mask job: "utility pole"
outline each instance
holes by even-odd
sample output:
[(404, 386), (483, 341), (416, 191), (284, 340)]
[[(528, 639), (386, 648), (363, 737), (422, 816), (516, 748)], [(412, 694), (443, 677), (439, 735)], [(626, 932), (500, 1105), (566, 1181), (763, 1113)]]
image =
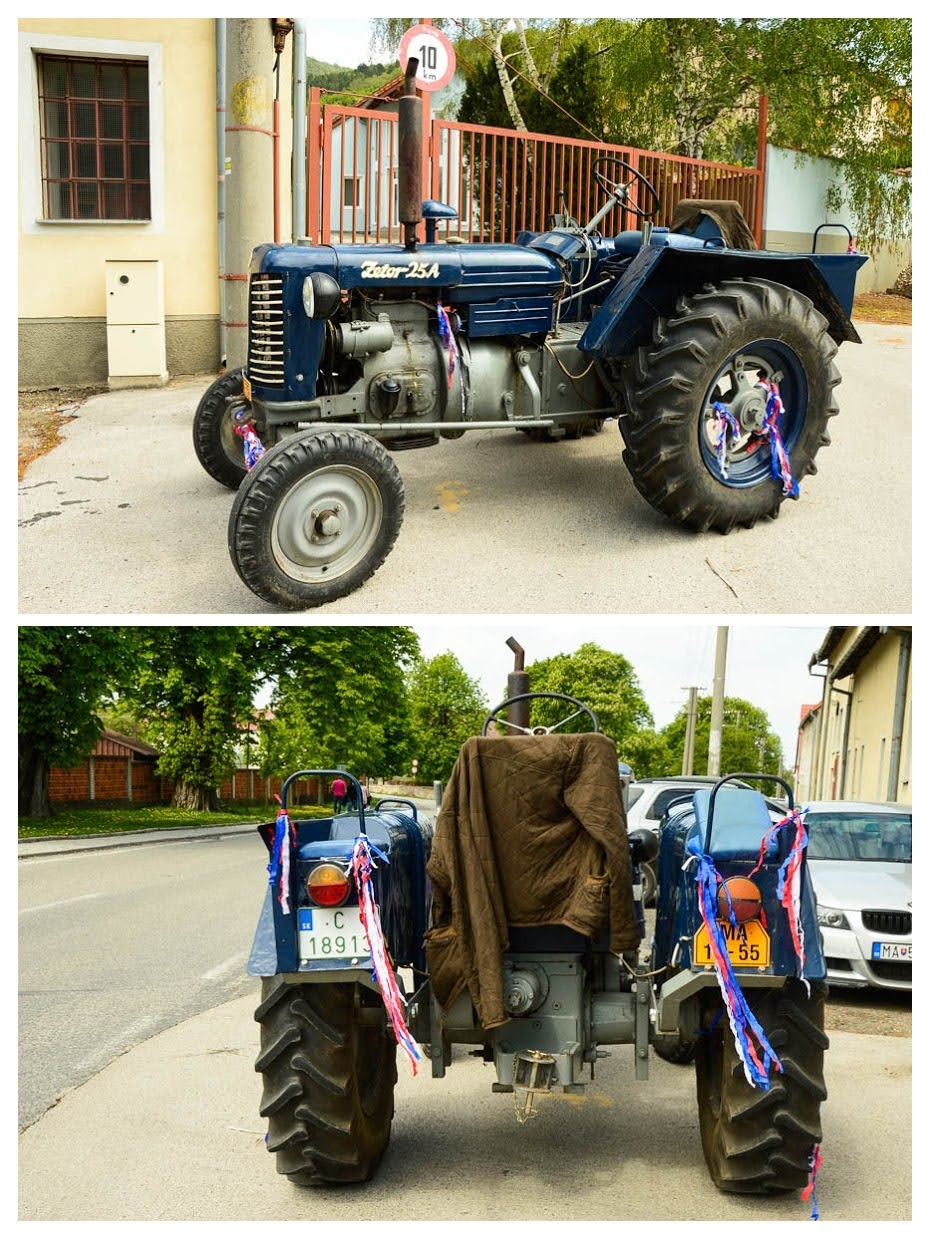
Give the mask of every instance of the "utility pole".
[(712, 777), (719, 778), (720, 772), (725, 689), (725, 679), (728, 633), (728, 627), (718, 627), (717, 632), (715, 665), (709, 739), (707, 774)]
[(695, 740), (697, 713), (698, 686), (692, 686), (688, 688), (689, 695), (687, 713), (686, 730), (684, 744), (681, 774), (685, 776), (693, 775)]

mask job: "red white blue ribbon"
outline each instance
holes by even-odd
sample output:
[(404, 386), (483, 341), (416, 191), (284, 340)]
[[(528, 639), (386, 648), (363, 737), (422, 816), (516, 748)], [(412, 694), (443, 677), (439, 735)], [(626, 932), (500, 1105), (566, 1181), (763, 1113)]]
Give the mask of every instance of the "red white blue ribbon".
[(741, 433), (741, 429), (738, 421), (727, 405), (719, 401), (714, 401), (711, 408), (717, 414), (719, 421), (718, 430), (715, 444), (719, 468), (723, 478), (727, 479), (729, 475), (726, 461), (727, 451), (727, 435), (728, 431), (733, 439), (738, 439)]
[(821, 1167), (823, 1162), (820, 1143), (814, 1146), (809, 1162), (810, 1170), (809, 1181), (801, 1193), (801, 1200), (805, 1201), (811, 1200), (811, 1220), (819, 1220), (820, 1215), (816, 1195), (816, 1182), (817, 1174)]
[(808, 839), (803, 820), (806, 809), (792, 809), (786, 817), (772, 826), (762, 839), (758, 861), (748, 877), (754, 877), (764, 862), (766, 853), (776, 845), (777, 836), (782, 831), (793, 827), (793, 833), (787, 856), (779, 868), (778, 874), (777, 895), (785, 911), (801, 974), (806, 959), (803, 927), (800, 913), (801, 897), (801, 870)]
[(452, 387), (457, 355), (457, 348), (449, 316), (442, 304), (437, 302), (438, 327), (440, 338), (448, 354), (447, 380), (448, 388)]
[(273, 889), (278, 880), (278, 897), (282, 910), (286, 914), (290, 914), (290, 859), (292, 846), (296, 845), (296, 828), (290, 820), (286, 811), (282, 805), (276, 818), (275, 833), (270, 862), (267, 867), (269, 874), (269, 884)]
[(784, 495), (797, 498), (799, 491), (799, 487), (791, 472), (790, 460), (781, 435), (780, 424), (784, 408), (777, 382), (760, 379), (756, 385), (767, 393), (766, 408), (761, 432), (769, 439), (772, 456), (772, 474), (775, 479), (781, 481)]
[(372, 961), (374, 978), (377, 983), (397, 1042), (407, 1055), (415, 1076), (422, 1054), (407, 1026), (405, 1015), (405, 1001), (400, 992), (381, 926), (379, 911), (374, 896), (372, 877), (373, 863), (372, 852), (387, 865), (390, 861), (364, 834), (356, 838), (349, 866), (358, 892), (360, 920), (368, 940)]
[(246, 469), (250, 471), (261, 457), (265, 454), (266, 450), (255, 431), (254, 425), (251, 421), (244, 424), (237, 424), (234, 431), (243, 441), (243, 446)]
[[(706, 931), (717, 980), (726, 1010), (736, 1049), (749, 1084), (766, 1092), (771, 1084), (771, 1070), (782, 1071), (781, 1063), (747, 1001), (734, 973), (729, 957), (723, 932), (718, 921), (717, 893), (722, 881), (710, 855), (702, 852), (697, 838), (688, 843), (689, 857), (686, 866), (696, 862), (696, 880), (699, 911)], [(732, 925), (737, 923), (731, 906), (729, 916)]]

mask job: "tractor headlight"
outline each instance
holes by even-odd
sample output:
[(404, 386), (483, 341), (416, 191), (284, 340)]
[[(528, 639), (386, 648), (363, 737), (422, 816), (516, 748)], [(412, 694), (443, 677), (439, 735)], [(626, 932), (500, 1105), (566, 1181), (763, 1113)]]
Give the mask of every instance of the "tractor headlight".
[(339, 284), (332, 276), (322, 272), (314, 272), (304, 278), (302, 289), (302, 298), (303, 306), (308, 318), (329, 319), (337, 312), (341, 303), (341, 290)]
[(844, 913), (838, 909), (834, 909), (817, 905), (817, 921), (820, 926), (834, 929), (849, 930), (850, 926)]

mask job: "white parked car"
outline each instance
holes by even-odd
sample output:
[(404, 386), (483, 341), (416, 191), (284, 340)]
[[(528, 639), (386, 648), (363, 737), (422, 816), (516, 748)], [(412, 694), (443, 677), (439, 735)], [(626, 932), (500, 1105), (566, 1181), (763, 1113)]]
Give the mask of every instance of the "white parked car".
[(810, 872), (817, 899), (817, 916), (823, 935), (828, 982), (835, 986), (911, 989), (912, 949), (912, 815), (907, 805), (849, 802), (813, 802), (805, 818), (809, 839), (807, 853)]

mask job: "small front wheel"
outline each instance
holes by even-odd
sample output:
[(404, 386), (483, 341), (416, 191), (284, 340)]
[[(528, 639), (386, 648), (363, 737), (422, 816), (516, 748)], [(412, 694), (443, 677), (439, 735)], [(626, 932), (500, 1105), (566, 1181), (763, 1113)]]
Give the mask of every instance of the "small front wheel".
[(404, 517), (403, 482), (395, 464), (381, 444), (363, 432), (345, 429), (303, 432), (283, 440), (261, 458), (240, 487), (229, 518), (228, 545), (235, 568), (246, 585), (261, 598), (285, 609), (304, 609), (319, 606), (350, 594), (372, 576), (393, 548)]
[(237, 367), (218, 377), (201, 397), (194, 416), (193, 427), (193, 443), (198, 460), (207, 473), (216, 481), (231, 489), (237, 490), (247, 473), (242, 442), (235, 429), (235, 413), (245, 405), (243, 386), (244, 367)]

